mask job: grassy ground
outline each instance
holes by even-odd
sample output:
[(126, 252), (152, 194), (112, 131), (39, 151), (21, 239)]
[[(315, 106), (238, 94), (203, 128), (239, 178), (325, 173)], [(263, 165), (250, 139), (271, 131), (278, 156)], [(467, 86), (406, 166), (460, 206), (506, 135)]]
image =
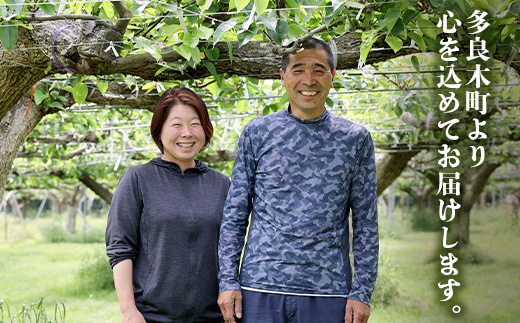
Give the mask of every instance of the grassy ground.
[(480, 264), (455, 264), (455, 268), (459, 269), (461, 287), (455, 287), (454, 294), (458, 296), (462, 311), (456, 315), (451, 312), (451, 307), (440, 301), (444, 297), (437, 285), (440, 280), (436, 274), (440, 269), (440, 253), (435, 251), (441, 245), (442, 229), (437, 232), (407, 232), (395, 238), (386, 238), (381, 241), (381, 254), (390, 256), (397, 268), (395, 272), (400, 296), (392, 305), (372, 310), (370, 322), (472, 322), (520, 322), (520, 260), (520, 228), (511, 226), (503, 217), (503, 209), (493, 210), (489, 209), (484, 211), (472, 211), (470, 238), (472, 248), (484, 263)]
[[(104, 253), (104, 243), (50, 243), (42, 242), (43, 237), (38, 228), (49, 226), (49, 219), (40, 219), (37, 223), (29, 220), (22, 226), (17, 220), (9, 222), (9, 241), (5, 242), (4, 228), (0, 226), (0, 299), (4, 299), (8, 303), (12, 314), (21, 310), (23, 304), (28, 304), (39, 301), (40, 297), (44, 297), (44, 303), (47, 314), (54, 315), (55, 302), (64, 302), (66, 310), (66, 322), (77, 323), (120, 322), (121, 317), (115, 291), (96, 291), (86, 290), (78, 284), (78, 272), (87, 257), (92, 253)], [(96, 219), (92, 225), (98, 226), (107, 220)], [(79, 223), (78, 228), (83, 224)]]
[[(450, 315), (451, 307), (441, 302), (442, 291), (436, 286), (440, 278), (435, 274), (440, 270), (439, 253), (434, 250), (440, 246), (441, 232), (410, 232), (406, 217), (397, 215), (390, 231), (384, 215), (381, 215), (381, 255), (386, 257), (388, 264), (384, 270), (394, 269), (390, 277), (398, 282), (399, 297), (386, 307), (373, 307), (370, 322), (472, 322), (520, 322), (520, 243), (520, 228), (512, 226), (503, 219), (503, 209), (472, 212), (471, 239), (473, 247), (484, 264), (473, 265), (456, 263), (455, 267), (461, 271), (460, 280), (462, 287), (456, 288), (454, 293), (458, 296), (462, 310), (458, 315)], [(121, 322), (115, 291), (91, 291), (82, 289), (78, 283), (78, 270), (83, 266), (88, 255), (104, 252), (104, 243), (46, 243), (40, 229), (49, 226), (50, 219), (41, 219), (37, 222), (28, 221), (23, 225), (16, 219), (10, 219), (8, 225), (8, 240), (5, 241), (3, 213), (0, 221), (0, 298), (8, 302), (12, 312), (19, 311), (23, 303), (27, 304), (38, 301), (40, 297), (44, 297), (46, 310), (53, 313), (55, 301), (64, 302), (66, 309), (66, 322)], [(101, 230), (105, 222), (104, 218), (89, 220), (89, 227)], [(83, 223), (79, 222), (78, 227), (80, 231)]]

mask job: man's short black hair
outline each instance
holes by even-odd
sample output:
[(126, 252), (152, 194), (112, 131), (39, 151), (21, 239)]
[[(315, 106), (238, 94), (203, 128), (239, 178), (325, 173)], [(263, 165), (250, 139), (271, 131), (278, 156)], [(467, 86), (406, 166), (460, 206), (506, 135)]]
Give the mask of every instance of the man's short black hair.
[[(327, 59), (329, 64), (331, 68), (331, 72), (335, 70), (334, 57), (331, 49), (329, 45), (324, 41), (320, 39), (311, 37), (305, 40), (301, 43), (300, 48), (305, 49), (314, 49), (312, 48), (324, 50), (327, 54)], [(282, 57), (281, 70), (285, 73), (290, 60), (290, 54), (284, 54)], [(285, 48), (290, 48), (295, 44), (292, 42)]]

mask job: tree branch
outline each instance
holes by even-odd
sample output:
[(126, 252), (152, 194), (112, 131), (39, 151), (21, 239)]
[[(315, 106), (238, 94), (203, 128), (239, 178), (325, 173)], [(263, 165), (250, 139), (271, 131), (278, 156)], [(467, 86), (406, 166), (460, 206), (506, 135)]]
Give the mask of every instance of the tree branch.
[(117, 22), (114, 28), (118, 31), (123, 35), (125, 34), (127, 28), (130, 21), (132, 17), (132, 12), (126, 8), (123, 2), (121, 1), (111, 1), (113, 5), (118, 13), (120, 18)]
[(88, 131), (85, 136), (78, 136), (74, 134), (69, 134), (65, 136), (57, 137), (46, 136), (42, 136), (34, 138), (27, 138), (27, 142), (33, 143), (37, 142), (39, 143), (56, 144), (79, 143), (83, 143), (87, 142), (94, 143), (98, 143), (99, 139), (94, 132)]
[(377, 181), (377, 196), (380, 196), (388, 186), (390, 186), (393, 182), (401, 173), (411, 159), (419, 153), (419, 151), (410, 151), (412, 152), (393, 153), (389, 153), (384, 156), (382, 160), (379, 161), (376, 167)]
[(463, 197), (463, 205), (470, 207), (475, 203), (476, 203), (480, 196), (488, 180), (491, 175), (497, 168), (501, 166), (501, 163), (491, 163), (486, 165), (479, 169), (479, 171), (475, 174), (475, 178), (470, 186), (470, 188)]
[(97, 16), (89, 15), (72, 15), (64, 14), (66, 15), (48, 16), (41, 16), (21, 17), (20, 20), (31, 22), (53, 21), (61, 20), (94, 20), (103, 21), (102, 19)]
[(297, 38), (292, 47), (288, 48), (284, 48), (280, 46), (275, 46), (272, 50), (275, 55), (277, 55), (281, 56), (285, 54), (293, 54), (297, 52), (302, 50), (301, 45), (305, 40), (311, 37), (316, 34), (321, 32), (329, 28), (329, 26), (327, 25), (323, 25), (319, 27), (318, 27), (306, 34)]
[(419, 194), (417, 194), (417, 192), (413, 189), (409, 187), (404, 187), (406, 188), (401, 188), (401, 190), (409, 194), (414, 200), (418, 200), (419, 198)]
[(440, 120), (440, 118), (432, 117), (432, 118), (428, 120), (428, 118), (422, 118), (420, 122), (418, 121), (414, 115), (408, 112), (403, 112), (400, 117), (400, 118), (405, 124), (413, 126), (413, 127), (425, 130), (435, 130), (433, 131), (439, 130), (438, 123)]
[(85, 172), (82, 172), (79, 178), (80, 181), (102, 199), (110, 205), (113, 197), (113, 193), (108, 189), (91, 177)]
[[(63, 160), (68, 160), (73, 158), (76, 156), (82, 156), (86, 150), (87, 147), (81, 147), (63, 156), (51, 157)], [(38, 151), (34, 151), (32, 152), (18, 152), (17, 156), (15, 157), (20, 158), (40, 158), (49, 157), (44, 155), (42, 155), (44, 154)]]

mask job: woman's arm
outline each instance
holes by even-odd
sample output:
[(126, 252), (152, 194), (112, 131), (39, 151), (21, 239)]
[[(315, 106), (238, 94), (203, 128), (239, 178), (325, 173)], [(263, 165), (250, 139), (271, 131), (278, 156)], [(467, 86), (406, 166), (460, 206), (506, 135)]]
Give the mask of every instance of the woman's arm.
[(133, 268), (133, 262), (129, 258), (116, 264), (113, 268), (114, 281), (116, 290), (123, 319), (122, 320), (123, 323), (146, 323), (145, 319), (136, 307), (135, 302), (133, 288), (133, 278), (132, 274)]

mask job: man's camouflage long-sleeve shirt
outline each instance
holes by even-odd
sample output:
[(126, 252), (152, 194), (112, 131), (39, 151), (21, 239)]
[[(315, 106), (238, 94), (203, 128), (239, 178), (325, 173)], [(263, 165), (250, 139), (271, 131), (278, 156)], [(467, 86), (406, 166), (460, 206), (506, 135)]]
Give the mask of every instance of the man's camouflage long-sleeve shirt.
[[(240, 138), (231, 183), (225, 206), (219, 242), (220, 291), (241, 289), (288, 294), (326, 296), (342, 296), (369, 304), (376, 280), (378, 259), (378, 233), (376, 200), (376, 177), (373, 142), (369, 132), (362, 126), (326, 110), (322, 116), (311, 120), (304, 120), (293, 116), (288, 109), (267, 116), (254, 119), (247, 124)], [(354, 280), (349, 257), (349, 211), (352, 211), (353, 248), (355, 275)], [(248, 224), (250, 227), (239, 276), (239, 264)]]

